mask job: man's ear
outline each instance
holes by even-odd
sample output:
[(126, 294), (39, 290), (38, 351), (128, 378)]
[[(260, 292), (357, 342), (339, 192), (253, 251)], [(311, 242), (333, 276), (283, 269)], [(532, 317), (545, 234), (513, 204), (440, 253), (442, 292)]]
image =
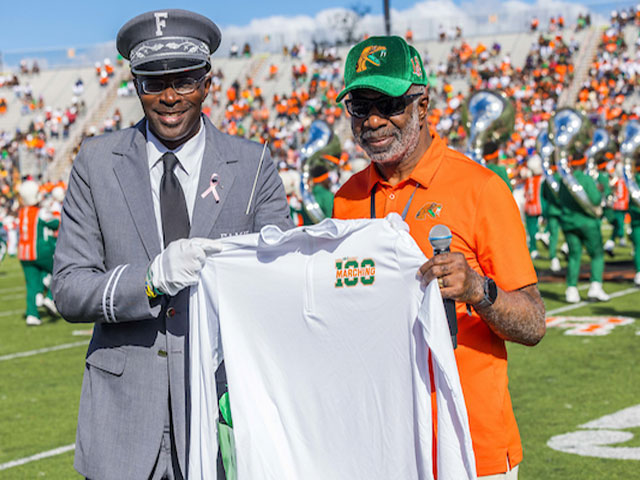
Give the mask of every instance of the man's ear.
[(419, 119), (422, 121), (426, 119), (428, 111), (429, 101), (429, 94), (428, 87), (426, 87), (424, 95), (422, 95), (418, 101), (419, 115)]
[(212, 77), (210, 73), (208, 73), (206, 78), (204, 82), (204, 86), (205, 90), (203, 100), (204, 101), (207, 97), (209, 93), (211, 86), (212, 81)]

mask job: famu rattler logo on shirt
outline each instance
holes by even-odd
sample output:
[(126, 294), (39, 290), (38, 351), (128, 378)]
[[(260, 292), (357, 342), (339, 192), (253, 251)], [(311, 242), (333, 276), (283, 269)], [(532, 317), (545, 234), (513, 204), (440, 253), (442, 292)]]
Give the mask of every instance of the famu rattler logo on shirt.
[(372, 285), (375, 280), (375, 264), (374, 260), (370, 258), (366, 258), (360, 261), (355, 257), (350, 257), (335, 260), (336, 274), (336, 278), (335, 287), (337, 288), (346, 286), (351, 287), (355, 286), (359, 283), (363, 285)]

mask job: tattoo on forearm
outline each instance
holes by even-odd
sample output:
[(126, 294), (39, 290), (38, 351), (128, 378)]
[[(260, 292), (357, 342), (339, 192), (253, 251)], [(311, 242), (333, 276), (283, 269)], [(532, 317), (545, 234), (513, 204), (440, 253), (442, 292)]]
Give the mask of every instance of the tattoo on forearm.
[(535, 345), (540, 341), (545, 332), (545, 308), (536, 285), (510, 292), (500, 291), (496, 303), (482, 312), (482, 316), (495, 333), (507, 340), (527, 345)]

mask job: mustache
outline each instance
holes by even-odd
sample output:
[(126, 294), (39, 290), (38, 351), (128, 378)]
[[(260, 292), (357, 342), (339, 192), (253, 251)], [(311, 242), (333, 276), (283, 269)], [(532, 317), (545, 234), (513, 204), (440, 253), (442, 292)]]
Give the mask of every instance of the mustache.
[(381, 138), (392, 136), (399, 138), (400, 132), (398, 128), (392, 125), (388, 127), (383, 129), (369, 129), (363, 130), (359, 136), (363, 140), (375, 140)]

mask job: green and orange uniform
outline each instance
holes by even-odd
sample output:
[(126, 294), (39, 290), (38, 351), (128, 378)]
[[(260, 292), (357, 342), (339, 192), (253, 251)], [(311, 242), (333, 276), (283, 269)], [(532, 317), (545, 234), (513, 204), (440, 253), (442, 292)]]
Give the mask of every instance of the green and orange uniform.
[(2, 220), (0, 220), (0, 264), (2, 261), (7, 251), (7, 234), (3, 224)]
[[(623, 239), (625, 235), (624, 228), (625, 217), (630, 207), (630, 202), (628, 188), (625, 183), (624, 179), (620, 178), (615, 182), (613, 190), (609, 189), (614, 198), (614, 201), (611, 209), (605, 208), (605, 218), (610, 221), (613, 228), (611, 238), (614, 242), (618, 239)], [(608, 211), (612, 213), (607, 216)], [(607, 195), (606, 191), (602, 192)]]
[(538, 221), (542, 213), (542, 175), (535, 175), (525, 179), (525, 206), (526, 230), (528, 235), (530, 252), (537, 251), (536, 236), (538, 232)]
[[(19, 230), (18, 257), (21, 263), (25, 277), (27, 294), (26, 303), (26, 315), (40, 318), (36, 303), (36, 295), (43, 292), (43, 278), (48, 274), (52, 274), (53, 264), (53, 256), (55, 248), (55, 240), (54, 233), (59, 227), (60, 221), (56, 218), (46, 221), (41, 218), (41, 209), (36, 206), (25, 206), (19, 210)], [(50, 290), (46, 295), (51, 298)]]
[[(547, 223), (547, 230), (549, 233), (549, 258), (552, 259), (557, 257), (557, 247), (559, 235), (560, 223), (560, 217), (562, 213), (561, 206), (557, 193), (553, 191), (550, 185), (545, 181), (542, 188), (542, 196), (544, 201), (542, 214)], [(559, 184), (561, 181), (559, 174), (555, 173), (554, 175), (555, 181)]]
[[(333, 193), (322, 185), (320, 184), (315, 184), (312, 188), (312, 193), (325, 217), (330, 218), (332, 214), (334, 197)], [(303, 207), (301, 211), (304, 225), (310, 225), (313, 223)]]
[[(633, 200), (628, 201), (628, 211), (631, 218), (631, 237), (634, 248), (634, 264), (636, 273), (640, 272), (640, 206)], [(636, 173), (635, 176), (636, 183), (640, 184), (640, 173)]]
[[(601, 218), (596, 218), (587, 214), (574, 197), (563, 181), (560, 185), (559, 199), (561, 206), (560, 224), (569, 248), (566, 282), (568, 286), (577, 286), (583, 245), (591, 259), (591, 282), (602, 282), (604, 269), (604, 254), (601, 230)], [(593, 205), (599, 205), (602, 197), (593, 179), (583, 171), (575, 169), (573, 174), (577, 182), (582, 186), (587, 197)]]
[[(463, 253), (469, 265), (479, 274), (493, 278), (499, 287), (509, 292), (537, 283), (537, 278), (527, 249), (525, 233), (518, 208), (508, 187), (500, 177), (447, 146), (434, 132), (432, 143), (409, 176), (394, 186), (382, 179), (373, 163), (355, 175), (337, 192), (334, 203), (334, 217), (342, 219), (369, 218), (374, 203), (375, 216), (379, 219), (392, 212), (402, 213), (408, 204), (406, 219), (412, 236), (427, 257), (434, 255), (428, 239), (429, 232), (435, 224), (445, 224), (452, 231), (451, 251)], [(518, 464), (522, 458), (522, 447), (508, 389), (507, 354), (504, 340), (497, 336), (475, 311), (468, 312), (465, 304), (457, 303), (458, 333), (458, 347), (455, 352), (462, 386), (468, 412), (478, 475), (482, 476), (502, 473)]]

